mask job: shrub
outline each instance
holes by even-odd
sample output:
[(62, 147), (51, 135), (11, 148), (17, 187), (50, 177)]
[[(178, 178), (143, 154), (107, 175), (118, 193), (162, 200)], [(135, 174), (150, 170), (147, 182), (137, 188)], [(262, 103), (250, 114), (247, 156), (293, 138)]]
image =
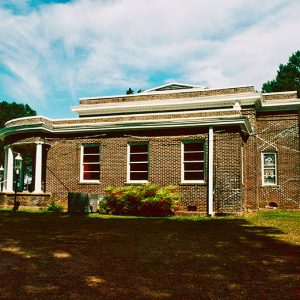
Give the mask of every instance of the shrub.
[(53, 198), (48, 205), (47, 210), (47, 211), (56, 212), (62, 212), (64, 208), (62, 205), (56, 203), (56, 202)]
[(169, 216), (173, 214), (175, 205), (179, 198), (176, 186), (171, 186), (161, 187), (151, 184), (144, 184), (146, 185), (119, 187), (108, 187), (105, 189), (107, 196), (99, 202), (99, 213), (107, 213), (119, 215), (153, 216)]

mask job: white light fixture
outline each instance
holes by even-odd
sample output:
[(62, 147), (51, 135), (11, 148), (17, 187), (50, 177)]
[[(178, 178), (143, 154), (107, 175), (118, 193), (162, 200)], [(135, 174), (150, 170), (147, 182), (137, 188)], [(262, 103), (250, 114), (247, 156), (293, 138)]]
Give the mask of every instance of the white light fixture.
[(17, 174), (19, 174), (19, 172), (21, 168), (23, 159), (22, 158), (19, 152), (18, 154), (15, 158), (15, 169)]

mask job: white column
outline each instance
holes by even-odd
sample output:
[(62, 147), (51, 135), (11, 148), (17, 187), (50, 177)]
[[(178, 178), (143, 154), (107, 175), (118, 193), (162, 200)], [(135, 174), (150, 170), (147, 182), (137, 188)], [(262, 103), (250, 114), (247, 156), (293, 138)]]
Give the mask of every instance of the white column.
[(35, 172), (35, 188), (34, 193), (41, 193), (42, 191), (42, 145), (43, 144), (40, 143), (36, 144), (36, 153)]
[(208, 144), (208, 215), (212, 216), (214, 215), (213, 208), (213, 187), (214, 189), (213, 182), (213, 150), (214, 152), (213, 145), (213, 137), (214, 133), (213, 128), (212, 126), (209, 127)]
[(4, 167), (3, 182), (3, 188), (2, 192), (5, 192), (7, 188), (7, 183), (6, 185), (7, 179), (7, 154), (8, 152), (7, 147), (4, 147)]
[(14, 161), (13, 152), (11, 146), (7, 146), (5, 150), (5, 164), (4, 169), (5, 167), (4, 178), (4, 182), (5, 180), (4, 187), (4, 191), (7, 192), (13, 192), (13, 183), (14, 165)]

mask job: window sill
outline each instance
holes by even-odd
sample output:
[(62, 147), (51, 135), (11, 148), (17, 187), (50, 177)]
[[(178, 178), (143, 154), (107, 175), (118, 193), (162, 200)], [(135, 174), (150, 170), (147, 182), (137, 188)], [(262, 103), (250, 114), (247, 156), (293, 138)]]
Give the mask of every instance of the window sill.
[(269, 188), (270, 187), (277, 188), (281, 185), (277, 184), (270, 184), (268, 185), (264, 184), (260, 186), (263, 188), (265, 188), (265, 187)]
[(145, 184), (149, 183), (149, 181), (128, 181), (123, 184), (128, 185), (138, 185)]
[(195, 181), (193, 182), (180, 182), (179, 185), (182, 186), (190, 186), (199, 185), (203, 185), (203, 186), (207, 185), (207, 182), (203, 181)]

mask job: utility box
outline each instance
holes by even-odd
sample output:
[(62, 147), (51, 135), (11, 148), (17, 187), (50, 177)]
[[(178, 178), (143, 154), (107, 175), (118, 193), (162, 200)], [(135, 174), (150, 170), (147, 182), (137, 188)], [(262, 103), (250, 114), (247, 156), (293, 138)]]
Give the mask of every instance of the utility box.
[(96, 213), (99, 206), (99, 195), (97, 194), (88, 194), (89, 201), (89, 205), (90, 213)]
[(68, 195), (68, 212), (73, 213), (96, 213), (98, 208), (99, 202), (99, 195), (97, 194), (92, 194), (76, 192), (69, 192)]

